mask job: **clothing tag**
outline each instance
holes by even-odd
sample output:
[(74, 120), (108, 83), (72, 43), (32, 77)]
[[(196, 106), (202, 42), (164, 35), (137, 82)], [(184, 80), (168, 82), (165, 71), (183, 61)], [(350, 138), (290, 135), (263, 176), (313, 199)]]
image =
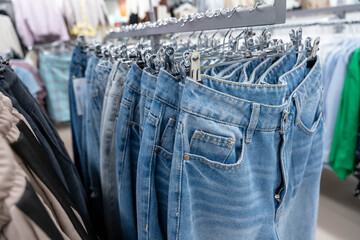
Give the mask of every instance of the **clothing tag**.
[(86, 82), (85, 78), (77, 78), (73, 79), (73, 85), (75, 97), (76, 106), (77, 114), (80, 116), (84, 115), (83, 114), (83, 102), (84, 96), (86, 92)]

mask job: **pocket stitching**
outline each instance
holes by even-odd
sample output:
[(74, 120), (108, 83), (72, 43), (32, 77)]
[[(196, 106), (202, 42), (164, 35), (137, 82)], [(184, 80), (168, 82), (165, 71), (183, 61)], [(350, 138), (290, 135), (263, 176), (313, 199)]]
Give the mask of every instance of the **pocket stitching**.
[[(196, 140), (202, 140), (207, 142), (211, 142), (215, 144), (216, 145), (224, 146), (228, 146), (232, 147), (234, 143), (232, 139), (232, 142), (228, 144), (226, 143), (218, 142), (210, 139), (204, 138), (206, 137), (200, 136), (203, 134), (195, 133), (197, 136), (195, 136), (191, 139)], [(230, 139), (223, 139), (219, 138), (217, 139), (225, 140), (225, 141)], [(215, 137), (211, 137), (215, 139), (217, 138)], [(190, 145), (192, 143), (191, 141)]]
[(167, 124), (161, 137), (160, 141), (161, 145), (165, 139), (165, 137), (169, 134), (166, 134), (169, 127), (175, 127), (176, 120), (172, 118), (169, 118), (169, 120)]
[(320, 122), (323, 117), (323, 113), (321, 112), (318, 118), (314, 123), (311, 128), (312, 129), (307, 128), (304, 124), (301, 119), (298, 120), (296, 125), (299, 130), (303, 133), (308, 136), (312, 136), (315, 133)]
[(216, 162), (213, 161), (205, 157), (189, 153), (190, 154), (184, 154), (189, 156), (189, 160), (184, 160), (184, 158), (182, 159), (186, 162), (187, 161), (197, 161), (212, 167), (215, 167), (221, 170), (228, 171), (235, 171), (241, 168), (245, 161), (246, 144), (244, 138), (242, 146), (240, 159), (234, 164), (227, 164)]

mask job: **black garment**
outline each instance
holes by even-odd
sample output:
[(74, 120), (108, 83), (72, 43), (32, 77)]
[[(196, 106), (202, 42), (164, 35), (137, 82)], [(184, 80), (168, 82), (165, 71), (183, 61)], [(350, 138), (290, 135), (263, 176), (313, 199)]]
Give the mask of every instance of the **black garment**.
[(15, 205), (30, 218), (34, 222), (44, 231), (50, 239), (57, 240), (64, 240), (61, 234), (55, 225), (53, 221), (31, 185), (27, 180), (26, 183), (26, 187), (22, 197)]
[(129, 18), (129, 24), (137, 24), (139, 22), (138, 18), (138, 14), (131, 14)]
[(42, 147), (46, 153), (46, 159), (55, 171), (55, 173), (60, 179), (74, 201), (76, 207), (86, 218), (89, 222), (89, 215), (87, 208), (88, 200), (78, 172), (66, 151), (64, 144), (61, 140), (49, 119), (44, 113), (39, 105), (19, 79), (16, 74), (12, 72), (10, 68), (6, 66), (5, 68), (5, 72), (1, 74), (3, 78), (0, 82), (0, 91), (5, 95), (10, 98), (13, 106), (15, 108), (24, 116), (29, 123), (36, 136), (39, 140)]
[(360, 158), (356, 158), (355, 161), (355, 169), (353, 173), (353, 174), (359, 181), (357, 186), (354, 192), (354, 196), (360, 199)]
[[(84, 217), (82, 213), (78, 211), (78, 208), (71, 199), (69, 194), (60, 180), (47, 158), (47, 154), (24, 122), (20, 121), (17, 125), (20, 132), (20, 135), (17, 141), (11, 144), (12, 149), (20, 156), (26, 166), (33, 171), (36, 175), (46, 186), (58, 201), (66, 213), (78, 233), (82, 239), (96, 239), (95, 235), (89, 221)], [(83, 221), (86, 228), (85, 230), (81, 223), (71, 208), (77, 210)]]

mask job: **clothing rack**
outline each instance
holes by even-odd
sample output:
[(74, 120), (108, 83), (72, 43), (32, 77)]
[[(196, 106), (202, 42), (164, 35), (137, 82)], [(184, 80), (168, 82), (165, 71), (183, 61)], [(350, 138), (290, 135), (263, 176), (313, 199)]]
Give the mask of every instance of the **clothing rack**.
[(189, 16), (185, 16), (180, 19), (171, 18), (167, 20), (159, 20), (154, 23), (147, 22), (128, 26), (124, 28), (113, 30), (107, 35), (106, 40), (113, 39), (117, 39), (131, 37), (152, 36), (172, 33), (187, 32), (233, 28), (250, 27), (254, 26), (271, 25), (285, 23), (286, 19), (286, 0), (275, 0), (273, 5), (267, 5), (261, 6), (262, 1), (258, 2), (254, 8), (250, 8), (240, 11), (238, 11), (241, 6), (235, 7), (233, 10), (225, 9), (203, 13), (199, 13)]
[(279, 25), (274, 26), (270, 26), (267, 28), (268, 30), (286, 28), (307, 27), (318, 26), (332, 26), (347, 25), (360, 24), (360, 20), (345, 20), (341, 19), (339, 20), (333, 20), (329, 21), (327, 20), (322, 22), (322, 21), (306, 23), (295, 23)]
[(315, 9), (299, 10), (295, 10), (287, 12), (287, 17), (300, 16), (316, 15), (325, 13), (329, 13), (336, 14), (340, 19), (344, 19), (347, 12), (348, 13), (349, 12), (360, 11), (360, 4), (352, 4), (350, 5), (342, 5), (334, 7), (328, 7)]

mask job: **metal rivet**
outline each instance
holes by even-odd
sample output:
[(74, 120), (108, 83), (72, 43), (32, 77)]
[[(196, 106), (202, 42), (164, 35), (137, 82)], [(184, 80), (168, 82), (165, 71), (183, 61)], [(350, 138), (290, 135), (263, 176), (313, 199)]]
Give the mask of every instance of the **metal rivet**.
[(281, 198), (279, 194), (276, 194), (275, 197), (276, 201), (280, 203), (281, 202)]
[(157, 146), (154, 150), (155, 153), (159, 153), (160, 151), (160, 150)]
[(132, 121), (131, 123), (130, 121), (129, 126), (132, 127), (133, 125)]
[(190, 158), (190, 156), (189, 155), (185, 155), (184, 158), (184, 160), (189, 160)]

